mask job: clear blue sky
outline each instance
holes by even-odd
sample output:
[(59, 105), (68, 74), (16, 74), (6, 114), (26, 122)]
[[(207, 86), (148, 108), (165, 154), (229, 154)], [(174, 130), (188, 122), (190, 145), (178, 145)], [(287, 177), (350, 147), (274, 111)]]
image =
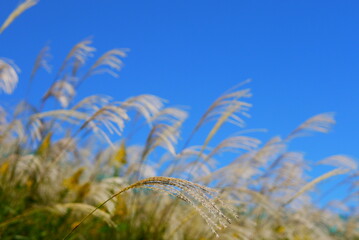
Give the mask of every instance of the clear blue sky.
[[(252, 118), (247, 120), (247, 128), (267, 128), (270, 132), (256, 135), (263, 140), (278, 134), (284, 136), (307, 118), (322, 112), (335, 112), (337, 124), (329, 135), (318, 134), (311, 138), (299, 139), (293, 143), (293, 150), (305, 151), (309, 160), (316, 161), (333, 154), (344, 154), (359, 158), (359, 2), (354, 0), (340, 1), (326, 0), (317, 1), (307, 0), (298, 1), (202, 0), (105, 0), (101, 1), (89, 0), (41, 0), (39, 4), (23, 14), (0, 36), (0, 56), (14, 59), (22, 71), (20, 85), (13, 96), (0, 95), (0, 102), (16, 102), (25, 91), (27, 81), (36, 55), (45, 44), (49, 43), (54, 57), (52, 64), (57, 67), (74, 44), (92, 35), (98, 56), (111, 48), (125, 47), (131, 50), (118, 80), (107, 77), (89, 79), (83, 86), (79, 97), (100, 93), (110, 95), (119, 100), (142, 93), (151, 93), (169, 100), (171, 104), (190, 106), (190, 117), (185, 129), (185, 136), (213, 100), (230, 87), (248, 78), (254, 79), (250, 86), (255, 94), (250, 101), (254, 106), (251, 111)], [(53, 79), (42, 73), (36, 81), (36, 90), (32, 93), (33, 99), (40, 96)], [(19, 1), (0, 0), (0, 21), (3, 22)]]

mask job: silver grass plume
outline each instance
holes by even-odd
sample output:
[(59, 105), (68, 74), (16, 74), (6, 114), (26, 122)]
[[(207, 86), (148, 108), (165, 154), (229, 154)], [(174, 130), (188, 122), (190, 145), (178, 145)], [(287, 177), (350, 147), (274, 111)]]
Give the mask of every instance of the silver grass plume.
[[(95, 209), (95, 207), (91, 205), (83, 203), (59, 203), (47, 208), (49, 211), (56, 214), (63, 215), (69, 214), (69, 210), (71, 210), (70, 214), (76, 217), (81, 217), (91, 212)], [(111, 215), (103, 210), (98, 209), (96, 210), (98, 211), (94, 212), (94, 216), (102, 220), (111, 226), (115, 226), (115, 224), (111, 219)]]
[(267, 163), (276, 156), (281, 153), (286, 149), (286, 146), (281, 138), (277, 136), (278, 137), (274, 137), (267, 142), (262, 148), (255, 152), (254, 156), (253, 157), (253, 164), (257, 166), (264, 165)]
[(187, 117), (187, 113), (185, 111), (175, 108), (165, 108), (159, 112), (152, 118), (151, 123), (154, 124), (146, 140), (145, 148), (142, 154), (142, 160), (144, 161), (148, 154), (154, 150), (155, 148), (160, 146), (169, 151), (173, 156), (176, 155), (176, 151), (175, 146), (177, 144), (180, 133), (180, 129), (183, 123)]
[(175, 107), (168, 107), (163, 109), (155, 115), (153, 117), (151, 121), (152, 122), (166, 122), (174, 124), (175, 123), (178, 121), (183, 121), (188, 117), (188, 113), (185, 111)]
[(87, 219), (108, 202), (122, 193), (132, 189), (141, 188), (148, 188), (159, 191), (163, 191), (188, 203), (195, 208), (204, 219), (218, 238), (218, 235), (216, 231), (226, 227), (226, 222), (231, 223), (231, 221), (222, 211), (217, 205), (216, 202), (220, 202), (220, 205), (225, 206), (223, 202), (216, 197), (218, 193), (216, 190), (193, 183), (192, 182), (180, 179), (168, 177), (151, 177), (136, 182), (129, 186), (122, 189), (102, 203), (86, 216), (65, 236), (64, 240), (68, 239), (75, 230)]
[(311, 189), (320, 182), (321, 182), (327, 179), (336, 175), (340, 175), (345, 173), (349, 171), (347, 169), (337, 168), (322, 175), (307, 183), (297, 192), (287, 200), (286, 201), (283, 205), (287, 205), (304, 193), (309, 190)]
[(175, 155), (176, 153), (175, 146), (178, 140), (179, 134), (179, 128), (180, 128), (182, 124), (183, 123), (179, 121), (172, 125), (164, 124), (162, 123), (154, 125), (151, 130), (150, 133), (147, 138), (144, 152), (143, 153), (143, 158), (144, 158), (153, 150), (157, 147), (160, 146), (167, 150), (172, 154)]
[(209, 153), (208, 158), (210, 158), (217, 154), (218, 154), (225, 151), (235, 151), (239, 149), (250, 151), (256, 149), (260, 143), (260, 140), (257, 139), (252, 137), (244, 136), (234, 136), (225, 139), (219, 144)]
[(209, 121), (216, 119), (216, 123), (215, 124), (207, 136), (203, 145), (201, 152), (205, 150), (211, 140), (226, 121), (239, 126), (243, 128), (244, 122), (240, 115), (249, 116), (247, 112), (252, 105), (240, 99), (245, 98), (251, 97), (250, 89), (238, 90), (234, 90), (249, 81), (245, 81), (227, 93), (218, 98), (208, 109), (197, 124), (184, 146), (184, 148), (187, 146), (194, 135), (200, 128), (204, 124)]
[(340, 168), (353, 170), (357, 170), (358, 168), (358, 163), (353, 159), (347, 156), (343, 155), (334, 155), (324, 159), (317, 163), (319, 164), (328, 165)]
[(73, 61), (73, 68), (74, 66), (73, 72), (77, 72), (78, 68), (84, 64), (86, 62), (87, 58), (92, 56), (92, 54), (96, 49), (89, 45), (93, 42), (92, 41), (88, 39), (86, 39), (76, 44), (70, 51), (63, 62), (61, 67), (60, 68), (56, 78), (58, 78), (69, 64)]
[(143, 172), (143, 166), (146, 159), (149, 154), (157, 147), (161, 147), (167, 150), (172, 156), (176, 156), (176, 145), (180, 136), (180, 129), (184, 121), (187, 116), (187, 113), (179, 109), (173, 108), (168, 108), (157, 113), (151, 121), (154, 124), (151, 129), (147, 137), (145, 146), (142, 152), (140, 162), (140, 167), (138, 170), (138, 180)]
[(83, 99), (74, 106), (73, 105), (72, 110), (83, 111), (87, 111), (94, 112), (98, 111), (101, 107), (110, 103), (111, 97), (103, 95), (104, 96), (98, 95), (93, 95)]
[(125, 109), (124, 109), (116, 103), (112, 103), (104, 106), (97, 111), (91, 116), (81, 125), (80, 129), (83, 129), (87, 127), (93, 128), (94, 130), (98, 129), (97, 125), (101, 124), (101, 125), (105, 126), (110, 133), (116, 133), (121, 136), (121, 132), (123, 129), (125, 124), (124, 121), (129, 119)]
[(84, 76), (83, 76), (81, 81), (82, 81), (91, 76), (97, 74), (107, 73), (114, 77), (118, 77), (118, 73), (121, 69), (123, 65), (123, 61), (119, 57), (123, 58), (127, 56), (127, 51), (128, 53), (129, 49), (112, 49), (101, 56), (90, 68)]
[(50, 48), (49, 46), (44, 46), (40, 51), (36, 59), (31, 73), (30, 80), (31, 81), (33, 80), (38, 70), (41, 68), (45, 69), (49, 74), (51, 71), (51, 67), (48, 62), (49, 62), (49, 59), (51, 56), (49, 52)]
[(19, 72), (20, 71), (18, 67), (10, 60), (8, 59), (0, 58), (0, 92), (3, 91), (7, 94), (11, 94), (14, 90), (18, 82), (18, 77), (17, 72)]
[(15, 19), (25, 11), (38, 3), (38, 0), (26, 0), (18, 6), (8, 17), (3, 24), (0, 29), (0, 35)]
[(315, 116), (310, 118), (303, 123), (293, 131), (289, 134), (286, 140), (289, 140), (297, 137), (304, 136), (308, 135), (309, 132), (316, 132), (327, 133), (335, 123), (334, 117), (334, 113), (322, 113), (324, 114), (319, 114)]
[[(250, 89), (246, 89), (242, 90), (231, 91), (221, 96), (214, 102), (212, 104), (207, 110), (198, 123), (195, 128), (195, 132), (205, 123), (214, 119), (217, 119), (222, 117), (228, 113), (228, 110), (232, 112), (226, 119), (235, 124), (242, 126), (243, 122), (239, 116), (235, 115), (235, 113), (239, 114), (238, 113), (246, 115), (245, 111), (251, 106), (251, 104), (241, 101), (238, 99), (251, 97)], [(241, 86), (249, 81), (246, 81), (238, 86)]]
[(105, 129), (111, 134), (117, 133), (116, 134), (120, 135), (125, 125), (125, 121), (129, 119), (125, 109), (122, 108), (119, 103), (116, 102), (110, 103), (100, 107), (94, 106), (93, 110), (96, 112), (80, 111), (82, 107), (86, 105), (90, 100), (89, 97), (86, 101), (82, 101), (80, 105), (76, 105), (75, 111), (74, 109), (65, 110), (67, 109), (60, 110), (56, 110), (45, 112), (40, 113), (32, 115), (32, 119), (49, 117), (58, 120), (62, 120), (72, 124), (80, 126), (74, 134), (73, 138), (82, 130), (87, 129), (91, 129), (95, 133), (102, 135), (111, 145), (112, 143), (108, 135), (105, 131)]
[(69, 109), (70, 110), (65, 109), (61, 109), (59, 110), (55, 110), (44, 112), (33, 114), (30, 118), (30, 120), (40, 119), (47, 118), (51, 118), (55, 120), (58, 120), (65, 121), (72, 124), (77, 125), (81, 124), (82, 122), (87, 120), (90, 116), (86, 113)]
[(175, 155), (175, 157), (171, 156), (170, 160), (174, 162), (165, 170), (163, 175), (170, 176), (178, 176), (182, 178), (189, 177), (197, 178), (203, 176), (203, 175), (208, 176), (212, 171), (215, 167), (215, 160), (207, 156), (209, 155), (201, 151), (201, 146), (190, 146)]
[(165, 100), (153, 95), (148, 94), (144, 94), (144, 95), (135, 96), (128, 99), (123, 102), (122, 102), (121, 106), (126, 109), (131, 110), (131, 109), (136, 111), (142, 115), (146, 120), (151, 127), (152, 123), (153, 117), (157, 115), (163, 107), (164, 105)]
[(69, 104), (75, 95), (76, 94), (75, 90), (73, 86), (68, 79), (72, 77), (66, 77), (64, 80), (56, 81), (52, 86), (45, 94), (42, 99), (42, 101), (44, 101), (50, 97), (52, 96), (53, 97), (60, 103), (61, 107), (66, 108)]
[[(214, 111), (212, 111), (208, 114), (206, 119), (204, 120), (206, 121), (210, 121), (213, 119), (220, 119), (224, 116), (228, 115), (229, 116), (225, 119), (232, 123), (241, 127), (243, 127), (244, 122), (239, 116), (234, 114), (241, 114), (248, 117), (249, 115), (245, 112), (249, 109), (248, 108), (252, 106), (251, 104), (241, 101), (239, 101), (239, 99), (245, 97), (247, 98), (251, 96), (250, 90), (249, 89), (245, 89), (245, 90), (236, 91), (236, 92), (225, 95), (219, 102), (215, 102)], [(229, 115), (228, 112), (232, 112)]]

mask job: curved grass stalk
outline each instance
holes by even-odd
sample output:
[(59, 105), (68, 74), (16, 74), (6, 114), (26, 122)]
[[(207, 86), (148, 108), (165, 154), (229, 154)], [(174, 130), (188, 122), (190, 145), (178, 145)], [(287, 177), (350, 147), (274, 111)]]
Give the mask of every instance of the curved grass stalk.
[(38, 0), (26, 0), (26, 1), (19, 5), (8, 17), (3, 24), (0, 29), (0, 34), (18, 17), (25, 11), (33, 6), (37, 4)]
[(6, 227), (6, 226), (19, 220), (36, 212), (40, 210), (36, 208), (32, 209), (30, 209), (21, 214), (7, 220), (1, 223), (0, 224), (0, 228)]
[[(224, 220), (230, 223), (230, 219), (222, 213), (222, 212), (215, 204), (213, 198), (216, 192), (215, 190), (181, 179), (168, 177), (151, 177), (136, 182), (122, 189), (100, 204), (81, 220), (63, 239), (64, 240), (68, 239), (78, 227), (99, 209), (107, 203), (119, 195), (128, 190), (143, 187), (166, 192), (183, 200), (191, 204), (196, 209), (209, 225), (214, 233), (218, 236), (215, 229), (221, 229), (227, 226), (222, 222)], [(205, 211), (201, 209), (202, 207)]]
[(331, 171), (316, 178), (310, 182), (306, 184), (293, 196), (284, 203), (284, 206), (288, 205), (290, 203), (305, 192), (309, 190), (313, 187), (320, 182), (333, 176), (343, 174), (347, 172), (349, 170), (338, 168), (340, 169), (335, 169)]

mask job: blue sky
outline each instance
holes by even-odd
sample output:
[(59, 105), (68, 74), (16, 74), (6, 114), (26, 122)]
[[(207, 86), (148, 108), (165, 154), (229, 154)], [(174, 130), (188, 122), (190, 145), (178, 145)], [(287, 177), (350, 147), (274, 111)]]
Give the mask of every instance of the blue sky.
[[(185, 136), (214, 99), (226, 90), (240, 82), (250, 78), (254, 80), (249, 85), (255, 95), (249, 100), (254, 105), (250, 112), (252, 116), (247, 122), (247, 128), (267, 128), (269, 132), (255, 135), (261, 139), (276, 135), (284, 136), (309, 117), (324, 112), (335, 112), (337, 124), (329, 135), (318, 134), (312, 137), (296, 140), (292, 145), (293, 150), (305, 151), (309, 160), (316, 161), (333, 154), (344, 154), (358, 158), (359, 154), (359, 15), (359, 1), (309, 1), (289, 1), (191, 0), (172, 1), (164, 0), (106, 0), (102, 1), (86, 0), (75, 0), (48, 1), (42, 0), (39, 4), (23, 14), (0, 36), (0, 56), (13, 59), (22, 70), (20, 83), (13, 96), (0, 95), (0, 103), (17, 102), (25, 91), (33, 62), (40, 49), (46, 44), (50, 44), (54, 68), (58, 67), (72, 45), (92, 35), (98, 56), (112, 48), (130, 48), (129, 56), (125, 60), (125, 66), (117, 80), (107, 76), (90, 79), (84, 84), (77, 98), (99, 93), (110, 95), (119, 100), (138, 94), (151, 93), (169, 100), (170, 104), (190, 106), (190, 118), (185, 126)], [(53, 80), (44, 73), (40, 73), (30, 99), (36, 102)], [(0, 21), (3, 22), (19, 1), (0, 0)], [(231, 130), (224, 129), (223, 137), (231, 134)]]

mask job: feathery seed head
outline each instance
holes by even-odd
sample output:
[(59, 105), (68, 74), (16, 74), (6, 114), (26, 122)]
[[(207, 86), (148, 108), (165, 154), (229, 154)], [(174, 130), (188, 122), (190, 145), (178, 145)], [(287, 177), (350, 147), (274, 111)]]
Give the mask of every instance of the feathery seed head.
[(18, 82), (18, 77), (17, 72), (21, 71), (19, 69), (11, 60), (2, 58), (1, 60), (0, 58), (0, 90), (4, 91), (7, 94), (11, 94), (14, 90)]

